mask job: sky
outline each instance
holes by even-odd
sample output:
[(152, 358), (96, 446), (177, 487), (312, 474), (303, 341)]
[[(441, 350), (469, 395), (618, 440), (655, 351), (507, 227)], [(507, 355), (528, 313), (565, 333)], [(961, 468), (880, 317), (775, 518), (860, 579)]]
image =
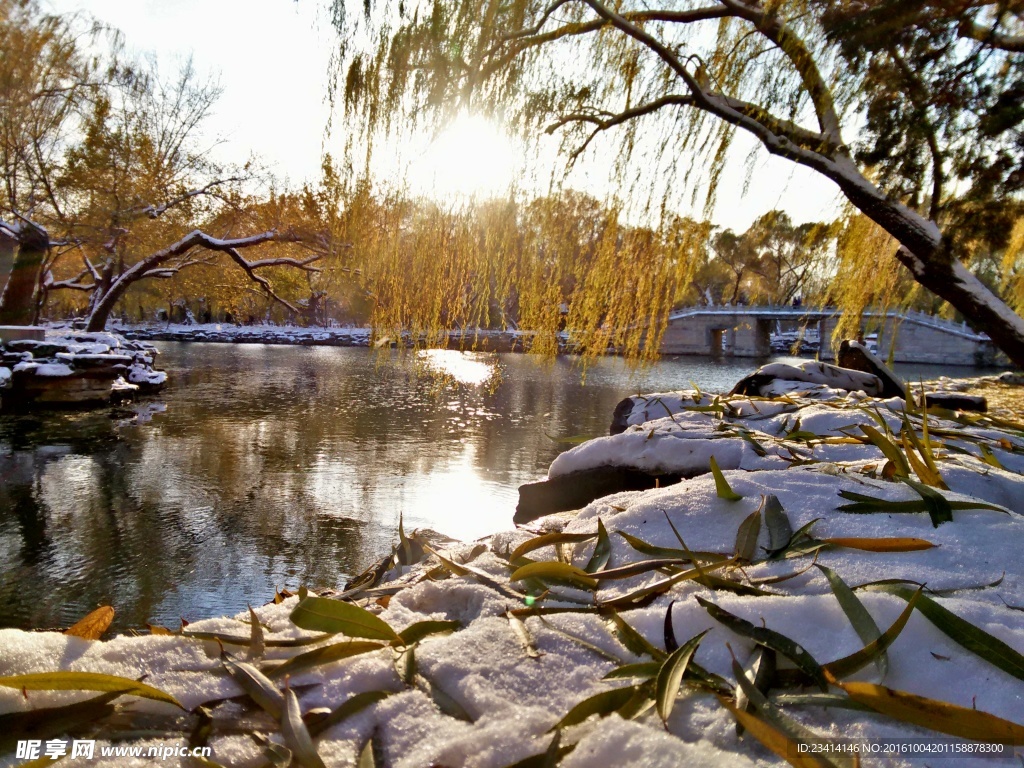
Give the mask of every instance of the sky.
[[(329, 61), (337, 40), (326, 15), (324, 0), (48, 0), (49, 7), (56, 12), (84, 12), (122, 30), (130, 50), (156, 56), (163, 72), (173, 73), (180, 62), (191, 55), (198, 72), (219, 83), (224, 92), (207, 124), (206, 137), (219, 159), (243, 163), (252, 153), (260, 157), (275, 175), (296, 185), (318, 179), (329, 111), (326, 101)], [(467, 114), (439, 136), (427, 135), (377, 154), (386, 159), (377, 172), (393, 181), (401, 176), (415, 195), (475, 194), (478, 198), (500, 194), (522, 174), (516, 172), (526, 159), (521, 148), (508, 140), (501, 127)], [(749, 189), (743, 194), (746, 160), (754, 141), (742, 135), (734, 142), (731, 160), (720, 185), (714, 223), (742, 232), (758, 215), (779, 207), (797, 222), (831, 219), (840, 213), (839, 197), (836, 185), (813, 172), (759, 151)], [(602, 173), (572, 179), (572, 185), (603, 199), (611, 191)], [(338, 120), (328, 148), (337, 149), (343, 140)], [(540, 153), (542, 163), (558, 163), (552, 147)], [(701, 211), (685, 210), (681, 201), (680, 212), (699, 216)]]

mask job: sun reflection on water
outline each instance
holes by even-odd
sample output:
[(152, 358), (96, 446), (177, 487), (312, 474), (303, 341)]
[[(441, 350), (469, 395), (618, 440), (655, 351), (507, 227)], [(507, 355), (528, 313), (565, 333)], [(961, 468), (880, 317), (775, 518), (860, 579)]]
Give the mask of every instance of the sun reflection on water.
[(417, 352), (417, 362), (425, 373), (447, 384), (454, 383), (470, 386), (481, 387), (485, 386), (492, 391), (500, 384), (501, 376), (496, 355), (489, 353), (462, 352), (457, 350), (431, 349)]

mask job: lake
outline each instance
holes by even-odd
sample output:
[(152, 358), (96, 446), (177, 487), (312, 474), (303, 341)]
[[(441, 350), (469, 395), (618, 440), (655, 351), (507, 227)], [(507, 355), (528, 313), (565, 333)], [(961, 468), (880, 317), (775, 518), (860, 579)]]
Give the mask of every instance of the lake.
[[(510, 527), (519, 485), (542, 478), (551, 460), (577, 438), (606, 434), (615, 404), (632, 393), (689, 388), (691, 380), (705, 390), (723, 392), (756, 366), (756, 361), (689, 357), (666, 360), (636, 372), (614, 357), (589, 364), (584, 381), (573, 358), (546, 360), (518, 354), (473, 354), (439, 350), (420, 354), (378, 353), (359, 348), (161, 343), (158, 366), (170, 374), (164, 392), (129, 406), (77, 411), (0, 414), (0, 627), (65, 627), (102, 603), (116, 607), (116, 628), (166, 624), (237, 612), (272, 599), (276, 588), (338, 587), (395, 545), (400, 514), (407, 531), (424, 526), (467, 541)], [(900, 370), (913, 378), (933, 378), (950, 371), (920, 366)]]

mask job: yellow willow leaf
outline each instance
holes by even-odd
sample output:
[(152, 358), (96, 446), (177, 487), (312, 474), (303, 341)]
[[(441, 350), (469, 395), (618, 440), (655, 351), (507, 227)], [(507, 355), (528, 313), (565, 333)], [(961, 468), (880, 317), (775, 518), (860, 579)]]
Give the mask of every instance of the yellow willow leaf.
[(712, 455), (709, 460), (709, 466), (715, 482), (718, 497), (730, 501), (738, 501), (744, 497), (733, 490), (719, 467), (715, 457)]
[(98, 640), (108, 629), (115, 615), (114, 609), (110, 606), (101, 606), (88, 614), (66, 630), (63, 634), (90, 640)]
[(72, 671), (60, 671), (56, 672), (34, 673), (0, 678), (0, 686), (17, 689), (56, 691), (82, 691), (119, 692), (125, 695), (132, 695), (168, 703), (183, 709), (185, 708), (171, 695), (152, 686), (127, 678), (99, 673)]
[(553, 561), (542, 561), (528, 564), (519, 568), (511, 574), (510, 581), (517, 581), (529, 578), (550, 579), (567, 582), (582, 589), (595, 589), (598, 580), (583, 570), (570, 564)]
[(753, 714), (737, 708), (729, 701), (723, 697), (718, 697), (722, 706), (729, 710), (740, 725), (770, 751), (782, 758), (796, 768), (827, 768), (827, 763), (811, 754), (800, 754), (800, 744), (772, 725)]
[(1024, 745), (1024, 726), (979, 710), (968, 708), (871, 683), (855, 682), (844, 683), (836, 681), (837, 685), (847, 692), (850, 698), (894, 719), (913, 724), (929, 729), (971, 740), (1016, 745)]
[(925, 539), (909, 537), (877, 538), (847, 537), (822, 538), (820, 541), (836, 546), (875, 552), (904, 552), (925, 550), (939, 546)]

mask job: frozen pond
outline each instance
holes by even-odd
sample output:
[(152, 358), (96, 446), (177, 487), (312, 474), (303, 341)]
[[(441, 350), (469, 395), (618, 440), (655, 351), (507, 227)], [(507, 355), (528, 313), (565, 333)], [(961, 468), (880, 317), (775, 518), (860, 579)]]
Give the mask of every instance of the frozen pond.
[[(273, 598), (275, 587), (338, 586), (392, 548), (402, 513), (407, 530), (425, 526), (468, 541), (510, 526), (520, 484), (544, 477), (549, 461), (580, 438), (606, 434), (615, 404), (632, 393), (689, 388), (691, 380), (707, 391), (727, 391), (756, 361), (684, 357), (662, 362), (642, 372), (632, 371), (616, 358), (589, 366), (584, 384), (572, 359), (540, 360), (522, 354), (481, 355), (442, 351), (388, 358), (359, 348), (160, 343), (158, 366), (170, 373), (170, 384), (157, 398), (134, 405), (158, 411), (147, 421), (119, 408), (91, 411), (0, 415), (0, 626), (39, 627), (66, 626), (99, 604), (112, 604), (118, 611), (116, 626), (136, 627), (148, 622), (177, 627), (178, 621), (236, 612)], [(949, 371), (919, 367), (901, 371), (915, 379), (934, 377)], [(416, 368), (428, 368), (446, 378), (418, 376)]]

